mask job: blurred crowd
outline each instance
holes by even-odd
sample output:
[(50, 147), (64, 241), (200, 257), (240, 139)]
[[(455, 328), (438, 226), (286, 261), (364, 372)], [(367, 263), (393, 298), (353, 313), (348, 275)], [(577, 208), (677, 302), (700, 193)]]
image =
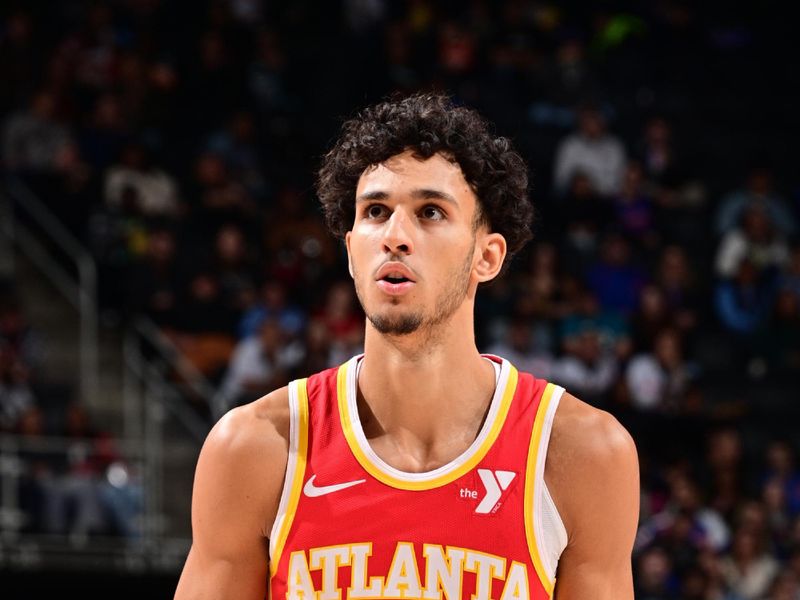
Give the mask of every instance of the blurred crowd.
[[(394, 91), (438, 89), (479, 110), (515, 143), (531, 166), (531, 194), (537, 213), (534, 243), (516, 259), (506, 277), (482, 289), (477, 302), (478, 345), (614, 414), (631, 430), (639, 447), (642, 470), (642, 517), (634, 555), (637, 599), (784, 600), (800, 598), (800, 477), (795, 399), (800, 361), (800, 186), (787, 149), (797, 141), (785, 123), (796, 117), (797, 93), (781, 60), (791, 48), (791, 31), (777, 15), (712, 3), (657, 0), (631, 5), (557, 3), (523, 0), (453, 2), (365, 0), (320, 3), (211, 0), (190, 5), (159, 0), (12, 3), (0, 13), (0, 149), (3, 171), (23, 179), (92, 252), (100, 271), (100, 300), (104, 324), (117, 326), (147, 315), (219, 389), (217, 405), (230, 408), (304, 375), (341, 362), (363, 347), (363, 316), (348, 278), (343, 247), (327, 235), (313, 193), (313, 174), (344, 116)], [(28, 384), (31, 363), (14, 330), (21, 312), (9, 304), (2, 311), (2, 430), (25, 433), (36, 426), (37, 401)], [(766, 92), (777, 84), (788, 86), (781, 102)]]
[(92, 535), (138, 537), (141, 532), (142, 491), (137, 466), (130, 462), (112, 434), (97, 427), (87, 409), (75, 398), (72, 390), (49, 383), (43, 373), (45, 369), (47, 336), (36, 331), (25, 315), (18, 292), (9, 282), (0, 282), (0, 440), (3, 522), (4, 531), (68, 538), (74, 546), (85, 546)]

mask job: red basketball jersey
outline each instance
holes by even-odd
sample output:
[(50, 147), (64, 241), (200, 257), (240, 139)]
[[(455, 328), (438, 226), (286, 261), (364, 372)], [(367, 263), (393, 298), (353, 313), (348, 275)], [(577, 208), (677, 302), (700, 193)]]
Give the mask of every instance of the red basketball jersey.
[(494, 600), (551, 598), (555, 581), (546, 571), (537, 535), (541, 535), (541, 524), (534, 506), (542, 496), (537, 487), (543, 485), (544, 454), (542, 441), (548, 404), (564, 390), (516, 369), (506, 360), (489, 356), (500, 368), (497, 388), (481, 431), (467, 451), (447, 465), (426, 473), (404, 473), (385, 463), (371, 450), (360, 424), (356, 402), (358, 356), (343, 365), (290, 384), (290, 452), (282, 498), (270, 541), (270, 593), (272, 599), (335, 600), (342, 598), (406, 598)]

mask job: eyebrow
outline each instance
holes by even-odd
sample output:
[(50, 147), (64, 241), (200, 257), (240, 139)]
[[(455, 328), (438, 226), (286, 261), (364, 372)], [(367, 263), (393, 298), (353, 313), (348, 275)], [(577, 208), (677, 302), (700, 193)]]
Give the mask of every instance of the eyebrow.
[[(452, 195), (443, 191), (429, 188), (413, 189), (410, 196), (415, 199), (437, 200), (441, 200), (452, 204), (458, 206), (458, 203)], [(363, 201), (384, 201), (389, 199), (390, 195), (386, 191), (378, 190), (365, 192), (356, 198), (356, 202)]]

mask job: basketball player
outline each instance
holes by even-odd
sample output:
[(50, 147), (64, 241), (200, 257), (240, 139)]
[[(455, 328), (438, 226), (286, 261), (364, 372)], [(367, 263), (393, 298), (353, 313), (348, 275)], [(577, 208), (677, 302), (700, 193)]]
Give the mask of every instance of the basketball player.
[(638, 515), (638, 467), (634, 443), (613, 417), (578, 400), (559, 387), (518, 371), (502, 357), (480, 355), (474, 342), (473, 311), (477, 286), (498, 276), (508, 258), (527, 241), (532, 210), (526, 196), (527, 168), (506, 139), (493, 137), (481, 117), (438, 96), (418, 95), (372, 107), (344, 125), (341, 139), (324, 159), (318, 189), (332, 231), (345, 238), (351, 275), (367, 317), (364, 355), (278, 390), (224, 415), (209, 434), (197, 464), (192, 509), (193, 543), (175, 595), (180, 600), (286, 598), (290, 599), (389, 598), (620, 600), (633, 599), (630, 557)]

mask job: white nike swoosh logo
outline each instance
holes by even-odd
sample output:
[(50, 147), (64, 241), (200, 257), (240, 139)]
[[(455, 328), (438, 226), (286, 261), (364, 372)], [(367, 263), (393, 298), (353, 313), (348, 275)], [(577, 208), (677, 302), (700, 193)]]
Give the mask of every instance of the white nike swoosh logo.
[(366, 482), (366, 479), (357, 480), (336, 484), (324, 486), (315, 486), (314, 484), (315, 474), (307, 481), (303, 489), (304, 494), (308, 497), (317, 497), (322, 496), (348, 488)]

